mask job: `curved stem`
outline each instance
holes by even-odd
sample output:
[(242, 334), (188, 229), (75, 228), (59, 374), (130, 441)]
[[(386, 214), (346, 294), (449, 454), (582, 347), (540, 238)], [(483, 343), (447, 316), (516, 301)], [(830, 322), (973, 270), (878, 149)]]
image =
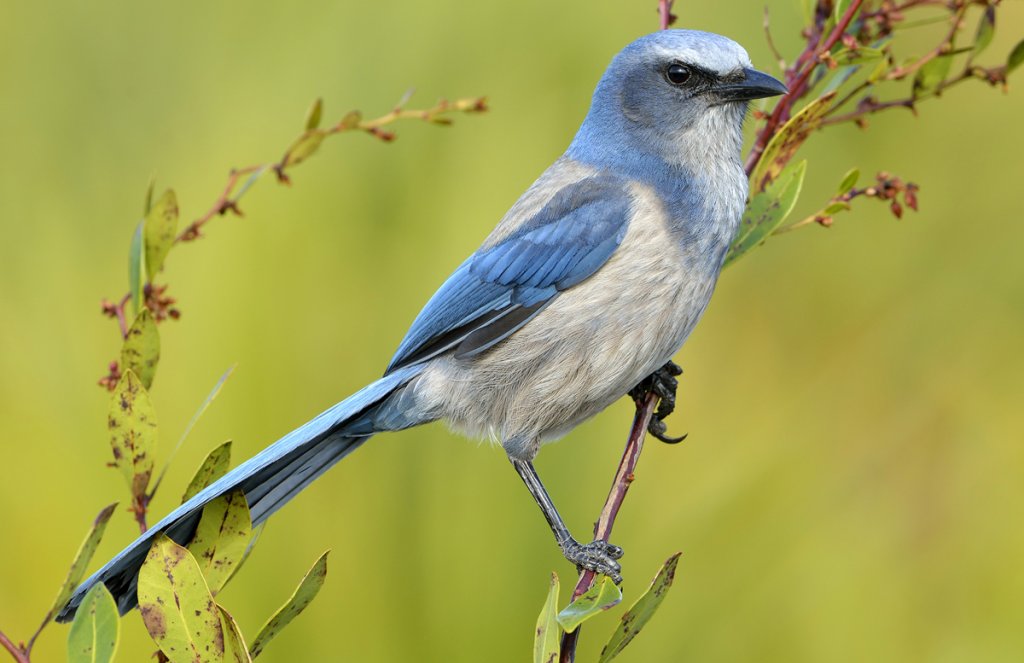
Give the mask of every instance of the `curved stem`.
[(852, 0), (848, 8), (824, 42), (818, 47), (804, 52), (786, 78), (789, 91), (778, 103), (759, 134), (745, 164), (745, 169), (748, 175), (753, 172), (764, 150), (778, 128), (788, 119), (794, 103), (808, 92), (808, 82), (812, 74), (820, 63), (820, 57), (829, 52), (842, 37), (850, 23), (861, 7), (863, 0)]
[(14, 660), (20, 663), (30, 663), (27, 653), (15, 644), (0, 630), (0, 645), (10, 653)]
[[(594, 529), (595, 539), (607, 542), (628, 489), (635, 477), (635, 471), (650, 422), (659, 401), (657, 394), (650, 392), (641, 400), (636, 402), (636, 412), (631, 430), (626, 444), (612, 485)], [(560, 663), (573, 663), (579, 636), (582, 626), (578, 626), (572, 633), (564, 633), (562, 637)], [(585, 570), (580, 576), (573, 593), (572, 600), (576, 599), (588, 590), (597, 576), (593, 571)]]

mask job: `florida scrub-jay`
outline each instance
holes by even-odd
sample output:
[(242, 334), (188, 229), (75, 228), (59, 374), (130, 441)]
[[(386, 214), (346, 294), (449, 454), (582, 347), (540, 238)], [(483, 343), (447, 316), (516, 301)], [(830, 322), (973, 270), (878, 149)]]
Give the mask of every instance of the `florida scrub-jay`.
[(749, 100), (785, 93), (782, 83), (753, 69), (744, 48), (724, 37), (696, 31), (666, 30), (638, 39), (616, 55), (595, 90), (590, 110), (566, 152), (521, 196), (477, 251), (458, 267), (417, 316), (382, 378), (261, 451), (164, 518), (82, 584), (59, 617), (70, 619), (88, 588), (104, 581), (123, 614), (136, 604), (137, 571), (158, 531), (184, 545), (193, 535), (205, 503), (236, 488), (244, 490), (254, 524), (265, 520), (322, 473), (375, 434), (444, 419), (457, 431), (498, 440), (542, 509), (565, 556), (577, 565), (618, 578), (620, 548), (601, 542), (582, 544), (571, 537), (531, 465), (541, 445), (562, 435), (605, 408), (667, 362), (677, 352), (704, 311), (741, 218), (747, 194), (747, 179), (741, 164), (742, 126)]

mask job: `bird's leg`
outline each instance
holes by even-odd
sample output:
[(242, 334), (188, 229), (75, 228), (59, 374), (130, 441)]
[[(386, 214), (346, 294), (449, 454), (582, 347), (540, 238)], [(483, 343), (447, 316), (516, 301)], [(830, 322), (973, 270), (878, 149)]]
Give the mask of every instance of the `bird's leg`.
[(628, 393), (638, 403), (650, 392), (656, 393), (659, 398), (659, 405), (657, 411), (651, 419), (647, 431), (654, 437), (665, 443), (674, 444), (682, 441), (688, 436), (685, 434), (678, 437), (667, 436), (667, 427), (664, 421), (675, 410), (678, 382), (675, 378), (683, 373), (682, 368), (670, 361), (643, 380)]
[(511, 459), (513, 465), (542, 511), (564, 556), (579, 569), (586, 569), (609, 576), (617, 584), (621, 583), (620, 565), (616, 560), (622, 557), (623, 549), (599, 539), (587, 544), (582, 544), (573, 538), (540, 480), (531, 462)]

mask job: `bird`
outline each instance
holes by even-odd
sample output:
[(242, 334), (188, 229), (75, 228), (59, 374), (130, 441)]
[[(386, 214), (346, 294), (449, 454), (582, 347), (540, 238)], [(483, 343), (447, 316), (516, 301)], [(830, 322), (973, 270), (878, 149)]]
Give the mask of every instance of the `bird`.
[(535, 471), (533, 461), (541, 446), (600, 412), (671, 361), (705, 311), (744, 211), (749, 186), (741, 160), (744, 121), (751, 101), (787, 93), (784, 83), (754, 68), (744, 48), (726, 36), (694, 30), (670, 29), (639, 37), (615, 55), (596, 86), (589, 111), (565, 152), (524, 192), (474, 253), (459, 265), (419, 312), (380, 378), (264, 449), (172, 511), (79, 586), (57, 617), (69, 621), (89, 588), (103, 581), (123, 614), (135, 606), (138, 572), (157, 533), (185, 545), (194, 535), (203, 507), (213, 499), (239, 489), (244, 492), (254, 526), (268, 518), (324, 472), (376, 434), (444, 420), (454, 431), (499, 442), (543, 513), (564, 556), (576, 566), (620, 580), (622, 548), (602, 541), (583, 543), (572, 536)]

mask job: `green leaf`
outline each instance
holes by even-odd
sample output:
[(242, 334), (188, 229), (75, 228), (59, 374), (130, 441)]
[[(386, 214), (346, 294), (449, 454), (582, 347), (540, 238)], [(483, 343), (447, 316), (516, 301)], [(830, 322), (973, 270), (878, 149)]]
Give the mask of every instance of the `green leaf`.
[(765, 241), (770, 234), (782, 224), (791, 212), (799, 196), (806, 169), (806, 159), (787, 169), (778, 180), (769, 185), (765, 191), (755, 194), (748, 204), (738, 234), (731, 247), (725, 261), (726, 267), (756, 246)]
[(224, 659), (225, 663), (251, 663), (251, 657), (249, 656), (248, 649), (237, 623), (231, 615), (222, 606), (218, 605), (225, 642)]
[(320, 125), (322, 114), (322, 98), (317, 98), (313, 103), (307, 113), (305, 128), (307, 131), (317, 129)]
[(834, 18), (837, 24), (846, 12), (849, 7), (851, 0), (836, 0), (834, 7)]
[(228, 494), (218, 497), (207, 504), (204, 508), (194, 537), (188, 548), (197, 561), (212, 594), (216, 595), (223, 588), (236, 566), (242, 559), (252, 534), (251, 517), (243, 489), (237, 489)]
[(116, 653), (119, 637), (119, 615), (115, 602), (104, 584), (100, 582), (92, 586), (83, 599), (77, 611), (68, 635), (67, 656), (69, 663), (110, 663)]
[(675, 553), (664, 563), (648, 589), (622, 617), (620, 625), (602, 650), (599, 663), (605, 663), (611, 660), (623, 650), (649, 621), (664, 599), (673, 582), (677, 564), (681, 553)]
[(122, 370), (130, 370), (136, 374), (146, 389), (150, 389), (155, 376), (160, 355), (160, 339), (158, 329), (151, 313), (147, 308), (143, 308), (136, 317), (122, 345), (120, 364)]
[(1007, 58), (1006, 71), (1007, 75), (1024, 63), (1024, 40), (1020, 40), (1012, 50)]
[(837, 195), (842, 195), (850, 191), (856, 184), (860, 176), (860, 172), (858, 168), (853, 168), (845, 174), (838, 187), (837, 191)]
[(186, 502), (212, 483), (226, 474), (230, 464), (230, 459), (232, 442), (229, 440), (212, 450), (203, 461), (193, 476), (180, 502)]
[(882, 80), (889, 72), (892, 65), (891, 58), (886, 57), (881, 59), (875, 67), (867, 77), (866, 82), (873, 84)]
[(97, 663), (111, 661), (116, 651), (119, 637), (119, 614), (113, 598), (103, 583), (95, 583), (87, 593), (80, 603), (68, 635), (67, 655), (69, 663)]
[(602, 575), (586, 592), (561, 611), (557, 616), (557, 621), (566, 632), (573, 632), (580, 624), (598, 614), (618, 604), (622, 599), (621, 589), (608, 577)]
[(204, 580), (197, 563), (188, 550), (178, 545), (161, 533), (155, 540), (139, 572), (138, 585), (138, 596), (140, 611), (147, 630), (164, 655), (173, 663), (220, 663), (224, 658), (225, 640), (219, 611)]
[(317, 129), (307, 130), (307, 131), (294, 142), (287, 152), (284, 160), (283, 167), (288, 167), (299, 164), (307, 159), (317, 151), (324, 138), (327, 136), (325, 131)]
[(356, 128), (362, 120), (362, 115), (358, 110), (354, 110), (347, 113), (338, 123), (338, 129), (343, 130), (348, 130)]
[(852, 77), (860, 68), (860, 64), (850, 64), (841, 67), (836, 70), (829, 81), (827, 86), (824, 89), (824, 93), (830, 93), (836, 91)]
[(144, 245), (143, 235), (145, 223), (145, 218), (138, 223), (133, 235), (130, 246), (129, 257), (129, 291), (134, 314), (139, 313), (141, 303)]
[(782, 128), (778, 130), (766, 147), (751, 178), (751, 191), (752, 195), (762, 192), (768, 184), (778, 178), (786, 166), (809, 135), (819, 127), (830, 107), (836, 93), (830, 92), (815, 99), (793, 116)]
[(851, 209), (851, 205), (847, 202), (839, 201), (826, 206), (822, 211), (822, 215), (830, 216), (842, 211), (847, 211)]
[(252, 529), (252, 535), (241, 558), (232, 571), (227, 581), (228, 583), (239, 572), (244, 565), (263, 532), (268, 521), (264, 521)]
[(179, 212), (176, 197), (173, 190), (167, 189), (146, 216), (144, 233), (146, 269), (148, 280), (152, 281), (163, 265), (166, 256), (174, 244), (177, 230)]
[(143, 217), (147, 216), (152, 208), (152, 203), (155, 184), (155, 177), (151, 175), (144, 201)]
[(157, 424), (155, 412), (147, 392), (139, 379), (132, 370), (128, 369), (123, 374), (112, 396), (108, 419), (108, 426), (114, 458), (114, 466), (120, 470), (135, 497), (144, 495), (153, 470), (153, 461), (157, 440)]
[(927, 62), (919, 69), (915, 77), (913, 87), (915, 95), (922, 92), (927, 93), (933, 91), (946, 80), (950, 71), (953, 59), (951, 55), (943, 55), (935, 58)]
[(328, 550), (318, 559), (304, 577), (291, 597), (264, 625), (254, 640), (250, 650), (251, 657), (256, 658), (263, 650), (270, 641), (310, 604), (320, 590), (326, 578), (327, 569), (326, 565)]
[(63, 608), (71, 596), (74, 589), (78, 587), (91, 560), (95, 553), (104, 533), (106, 527), (117, 505), (115, 502), (102, 509), (96, 517), (90, 529), (75, 555), (67, 575), (42, 625), (49, 622), (55, 614)]
[(557, 608), (559, 592), (559, 580), (556, 574), (552, 572), (548, 595), (544, 605), (537, 619), (534, 649), (534, 663), (557, 663), (560, 652), (561, 629), (557, 621)]
[(991, 43), (994, 36), (995, 26), (995, 6), (989, 5), (985, 10), (979, 21), (978, 27), (975, 38), (972, 58), (982, 53)]

